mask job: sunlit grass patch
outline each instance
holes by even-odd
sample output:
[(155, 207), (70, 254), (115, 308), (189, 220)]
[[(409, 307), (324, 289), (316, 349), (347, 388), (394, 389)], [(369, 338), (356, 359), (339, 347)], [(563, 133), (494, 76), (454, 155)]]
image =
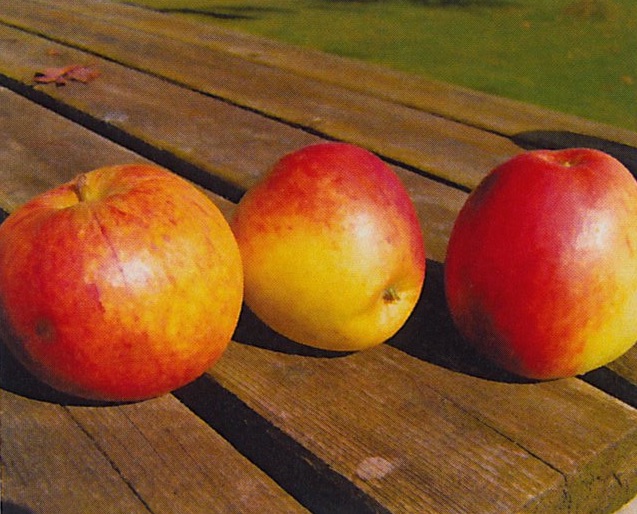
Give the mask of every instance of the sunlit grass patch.
[(140, 4), (175, 12), (180, 11), (215, 24), (345, 56), (373, 62), (421, 75), (536, 104), (637, 131), (637, 4), (634, 0), (134, 0)]

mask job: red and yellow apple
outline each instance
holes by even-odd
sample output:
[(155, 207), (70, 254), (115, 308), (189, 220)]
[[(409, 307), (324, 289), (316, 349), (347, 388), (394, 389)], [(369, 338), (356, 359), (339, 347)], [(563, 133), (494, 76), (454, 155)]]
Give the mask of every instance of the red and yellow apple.
[(130, 401), (162, 395), (197, 378), (222, 355), (235, 329), (242, 303), (243, 287), (240, 254), (227, 221), (208, 197), (183, 179), (158, 166), (137, 164), (101, 168), (80, 175), (72, 181), (39, 195), (12, 213), (0, 227), (0, 318), (3, 338), (11, 352), (36, 376), (58, 390), (82, 397), (101, 400)]
[(359, 147), (343, 143), (322, 143), (308, 146), (285, 156), (242, 199), (230, 223), (238, 243), (244, 264), (245, 302), (259, 318), (276, 331), (296, 342), (321, 349), (343, 351), (361, 350), (384, 342), (403, 326), (419, 298), (424, 281), (425, 253), (422, 233), (413, 204), (397, 175), (377, 156)]
[(481, 351), (507, 370), (528, 378), (549, 379), (579, 375), (608, 363), (627, 351), (637, 340), (637, 182), (623, 165), (608, 154), (593, 149), (575, 148), (555, 151), (542, 150), (525, 152), (495, 168), (470, 195), (458, 216), (451, 234), (445, 265), (446, 293), (451, 314), (460, 332)]

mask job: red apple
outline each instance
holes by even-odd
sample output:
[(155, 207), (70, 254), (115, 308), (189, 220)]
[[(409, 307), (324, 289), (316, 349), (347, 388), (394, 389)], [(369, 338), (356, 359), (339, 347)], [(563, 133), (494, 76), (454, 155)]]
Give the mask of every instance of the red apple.
[(456, 220), (449, 243), (445, 268), (446, 292), (451, 313), (460, 332), (479, 349), (509, 371), (528, 378), (547, 379), (579, 375), (616, 359), (637, 341), (637, 182), (621, 163), (606, 153), (590, 149), (577, 148), (557, 151), (530, 151), (517, 156), (493, 170), (470, 195)]
[(222, 355), (235, 329), (242, 302), (242, 272), (239, 252), (228, 224), (216, 206), (194, 186), (166, 170), (150, 165), (124, 165), (98, 169), (81, 175), (70, 182), (38, 196), (10, 215), (0, 227), (0, 309), (3, 339), (14, 354), (34, 375), (59, 390), (90, 399), (128, 401), (160, 396), (197, 378)]
[(418, 300), (424, 282), (425, 258), (423, 238), (414, 206), (398, 177), (382, 160), (364, 149), (344, 143), (324, 143), (309, 146), (283, 157), (265, 177), (242, 198), (231, 222), (242, 256), (244, 267), (246, 304), (270, 327), (298, 343), (329, 350), (358, 350), (380, 344), (396, 333), (406, 321)]

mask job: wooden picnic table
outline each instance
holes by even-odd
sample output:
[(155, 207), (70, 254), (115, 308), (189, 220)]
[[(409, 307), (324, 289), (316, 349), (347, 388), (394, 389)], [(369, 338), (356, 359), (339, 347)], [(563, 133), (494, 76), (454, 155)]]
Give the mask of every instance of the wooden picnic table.
[[(200, 24), (189, 19), (104, 0), (22, 0), (0, 2), (0, 206), (4, 217), (28, 199), (85, 171), (110, 164), (153, 161), (202, 186), (228, 217), (242, 194), (283, 154), (321, 140), (342, 140), (368, 148), (390, 163), (409, 190), (423, 225), (428, 255), (426, 289), (408, 324), (385, 345), (342, 356), (307, 349), (277, 336), (245, 309), (227, 353), (202, 378), (170, 395), (144, 402), (102, 405), (59, 394), (33, 379), (2, 349), (1, 404), (2, 512), (35, 513), (295, 513), (554, 513), (612, 512), (637, 494), (637, 347), (606, 367), (576, 378), (543, 382), (524, 381), (503, 373), (473, 353), (455, 332), (445, 305), (441, 275), (451, 226), (468, 193), (491, 168), (525, 149), (593, 146), (613, 154), (637, 171), (637, 133), (370, 65)], [(71, 82), (63, 87), (33, 83), (37, 71), (71, 64), (90, 65), (101, 75), (89, 84)]]

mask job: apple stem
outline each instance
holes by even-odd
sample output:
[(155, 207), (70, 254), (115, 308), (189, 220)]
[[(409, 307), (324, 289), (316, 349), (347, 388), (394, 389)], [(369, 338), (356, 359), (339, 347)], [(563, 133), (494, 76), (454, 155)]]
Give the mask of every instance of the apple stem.
[(88, 180), (86, 174), (83, 173), (78, 176), (74, 184), (74, 191), (77, 196), (79, 201), (83, 202), (87, 200), (87, 184)]
[(383, 300), (387, 303), (393, 303), (399, 300), (400, 298), (396, 290), (393, 286), (391, 286), (386, 289), (385, 290), (383, 294)]

